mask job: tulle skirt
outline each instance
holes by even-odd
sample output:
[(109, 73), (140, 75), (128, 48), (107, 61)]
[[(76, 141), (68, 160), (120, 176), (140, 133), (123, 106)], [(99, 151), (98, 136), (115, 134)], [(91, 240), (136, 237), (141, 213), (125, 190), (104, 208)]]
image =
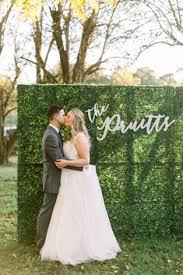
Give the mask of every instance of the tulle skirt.
[(99, 182), (95, 165), (90, 165), (81, 172), (67, 169), (62, 169), (61, 184), (48, 229), (45, 242), (40, 252), (41, 260), (48, 260), (59, 261), (64, 264), (76, 265), (82, 263), (94, 261), (103, 261), (109, 259), (115, 258), (118, 252), (122, 251), (117, 241), (111, 226), (106, 209), (101, 188)]

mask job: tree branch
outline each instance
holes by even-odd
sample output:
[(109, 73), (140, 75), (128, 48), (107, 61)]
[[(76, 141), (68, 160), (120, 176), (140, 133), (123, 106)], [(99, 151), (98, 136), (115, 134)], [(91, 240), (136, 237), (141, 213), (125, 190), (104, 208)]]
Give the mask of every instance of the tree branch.
[(4, 114), (4, 120), (6, 118), (8, 114), (17, 109), (17, 107), (14, 107), (10, 109)]
[[(58, 83), (57, 79), (48, 71), (46, 70), (42, 64), (41, 65), (40, 63), (41, 67), (47, 76), (51, 81), (53, 83)], [(20, 57), (20, 58), (29, 62), (35, 65), (37, 65), (37, 63), (31, 60), (24, 57)]]

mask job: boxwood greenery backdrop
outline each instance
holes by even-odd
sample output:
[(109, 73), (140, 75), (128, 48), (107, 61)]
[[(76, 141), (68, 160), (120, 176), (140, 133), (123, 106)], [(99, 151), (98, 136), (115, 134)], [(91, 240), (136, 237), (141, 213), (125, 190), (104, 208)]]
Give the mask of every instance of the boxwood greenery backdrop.
[[(116, 235), (123, 238), (181, 236), (183, 232), (183, 117), (183, 87), (122, 86), (88, 85), (18, 85), (18, 92), (18, 221), (18, 233), (19, 241), (35, 241), (36, 221), (43, 195), (42, 190), (42, 163), (41, 138), (48, 123), (46, 115), (48, 105), (57, 104), (64, 107), (65, 111), (78, 106), (83, 112), (93, 107), (96, 102), (100, 107), (109, 104), (107, 111), (101, 116), (96, 117), (94, 124), (90, 122), (86, 113), (87, 126), (92, 139), (91, 156), (91, 162), (96, 165), (106, 206), (113, 229)], [(123, 134), (119, 131), (108, 133), (104, 140), (98, 142), (97, 138), (101, 133), (97, 128), (107, 116), (111, 117), (116, 113), (120, 114), (126, 125), (135, 120), (139, 122), (147, 115), (152, 114), (156, 115), (160, 114), (168, 116), (176, 121), (165, 131), (153, 131), (148, 135), (144, 128), (135, 132), (130, 130)]]

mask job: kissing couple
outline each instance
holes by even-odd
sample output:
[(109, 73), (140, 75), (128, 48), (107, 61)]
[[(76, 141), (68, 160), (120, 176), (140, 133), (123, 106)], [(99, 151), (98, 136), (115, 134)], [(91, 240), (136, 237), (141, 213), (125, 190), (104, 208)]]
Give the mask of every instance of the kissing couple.
[[(85, 120), (83, 112), (76, 108), (72, 109), (65, 115), (64, 110), (57, 106), (51, 106), (48, 110), (48, 114), (49, 124), (44, 133), (42, 141), (43, 165), (43, 189), (44, 193), (43, 202), (37, 220), (37, 249), (42, 260), (58, 261), (64, 264), (76, 265), (82, 263), (94, 261), (102, 261), (115, 258), (117, 254), (121, 249), (114, 234), (106, 209), (95, 166), (90, 164), (90, 149), (91, 141), (85, 124)], [(64, 125), (70, 129), (70, 138), (64, 142), (60, 130), (60, 125)]]

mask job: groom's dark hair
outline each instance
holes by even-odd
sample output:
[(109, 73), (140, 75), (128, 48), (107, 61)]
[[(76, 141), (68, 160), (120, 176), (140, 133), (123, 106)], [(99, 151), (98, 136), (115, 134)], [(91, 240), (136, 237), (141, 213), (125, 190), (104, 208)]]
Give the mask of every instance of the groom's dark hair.
[(47, 114), (50, 121), (52, 119), (54, 115), (59, 113), (62, 108), (56, 105), (53, 105), (49, 107), (48, 110)]

